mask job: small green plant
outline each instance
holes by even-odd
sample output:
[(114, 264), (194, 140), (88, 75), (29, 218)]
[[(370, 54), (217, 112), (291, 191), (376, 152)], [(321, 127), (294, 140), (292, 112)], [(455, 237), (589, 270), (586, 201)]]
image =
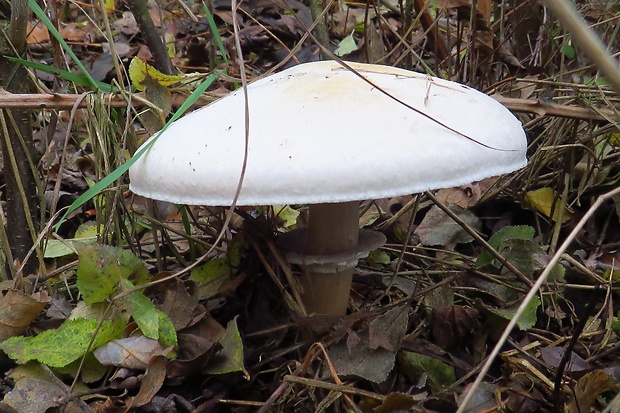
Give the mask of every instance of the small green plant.
[(85, 305), (78, 306), (58, 329), (48, 330), (34, 337), (12, 337), (0, 344), (0, 348), (19, 363), (35, 360), (52, 367), (64, 367), (88, 354), (106, 343), (121, 337), (130, 317), (135, 321), (141, 332), (145, 337), (160, 341), (163, 346), (175, 348), (177, 344), (176, 332), (169, 318), (155, 307), (151, 300), (144, 295), (136, 286), (145, 286), (150, 280), (147, 269), (141, 260), (128, 251), (108, 246), (93, 244), (84, 244), (77, 247), (79, 260), (76, 285)]

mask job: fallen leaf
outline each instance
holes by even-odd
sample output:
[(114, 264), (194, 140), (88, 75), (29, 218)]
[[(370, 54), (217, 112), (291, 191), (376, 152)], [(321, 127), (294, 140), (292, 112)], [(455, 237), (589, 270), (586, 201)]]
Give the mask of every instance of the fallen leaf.
[(41, 313), (50, 300), (49, 296), (44, 292), (33, 295), (28, 295), (18, 290), (13, 289), (9, 289), (0, 300), (0, 342), (12, 337), (22, 334), (26, 329)]
[(588, 373), (579, 379), (574, 389), (574, 396), (566, 406), (566, 413), (590, 412), (599, 396), (608, 392), (618, 392), (620, 389), (618, 382), (611, 376), (602, 370), (597, 370)]
[(355, 338), (351, 340), (342, 340), (330, 347), (328, 353), (339, 375), (354, 375), (378, 383), (384, 381), (393, 368), (396, 358), (396, 354), (400, 346), (408, 325), (408, 313), (405, 307), (397, 307), (384, 313), (368, 323), (368, 327), (353, 333)]
[(0, 349), (6, 352), (8, 356), (22, 364), (30, 360), (36, 360), (51, 367), (63, 367), (85, 355), (88, 349), (93, 350), (108, 342), (121, 336), (125, 323), (122, 319), (118, 318), (112, 321), (106, 319), (101, 323), (95, 319), (78, 318), (65, 321), (58, 329), (45, 331), (34, 337), (26, 337), (22, 336), (9, 338), (0, 344)]
[(350, 35), (346, 36), (345, 38), (340, 41), (337, 47), (334, 52), (337, 56), (341, 57), (351, 53), (359, 49), (359, 48), (353, 36), (355, 31), (352, 31)]
[(408, 314), (408, 308), (397, 307), (379, 316), (370, 322), (368, 330), (368, 345), (370, 349), (376, 349), (380, 347), (390, 351), (396, 352), (400, 347), (403, 338), (407, 328), (407, 324), (409, 319)]
[[(497, 399), (496, 397), (497, 385), (490, 383), (483, 382), (477, 387), (475, 392), (468, 405), (464, 410), (465, 413), (475, 413), (491, 411), (496, 411), (497, 407)], [(471, 384), (458, 399), (459, 405), (460, 405), (470, 389)]]
[(432, 329), (433, 336), (437, 345), (444, 349), (454, 345), (458, 345), (466, 335), (471, 333), (477, 327), (479, 312), (475, 309), (457, 305), (458, 306), (440, 306), (432, 308), (432, 314), (433, 318)]
[(562, 207), (558, 196), (554, 189), (546, 187), (527, 192), (525, 196), (525, 199), (535, 210), (556, 222), (561, 219), (561, 223), (565, 223), (572, 218), (572, 213), (566, 206)]
[(177, 75), (167, 75), (159, 71), (152, 66), (136, 57), (131, 60), (129, 67), (129, 75), (133, 86), (137, 89), (141, 91), (145, 89), (145, 81), (148, 79), (152, 79), (158, 84), (167, 87), (180, 82), (183, 78), (183, 76)]
[[(474, 239), (465, 230), (437, 206), (433, 206), (427, 213), (420, 224), (413, 233), (419, 236), (423, 245), (434, 246), (440, 245), (448, 248), (452, 248), (459, 243), (468, 243)], [(467, 224), (474, 229), (479, 229), (481, 225), (479, 220), (473, 212), (455, 205), (448, 205), (448, 208), (453, 212)]]
[(380, 405), (373, 409), (373, 413), (393, 413), (398, 412), (409, 411), (411, 407), (415, 406), (416, 401), (413, 396), (408, 394), (398, 393), (389, 393)]
[(21, 380), (17, 381), (14, 388), (4, 397), (3, 402), (10, 406), (21, 413), (45, 413), (49, 409), (65, 405), (69, 398), (67, 392), (57, 384), (47, 380), (32, 378), (26, 378)]
[(138, 393), (128, 404), (129, 409), (143, 406), (151, 401), (155, 396), (162, 386), (166, 377), (166, 368), (167, 360), (164, 355), (155, 355), (149, 360), (146, 372), (140, 383), (140, 389)]
[(173, 377), (178, 377), (187, 376), (203, 372), (215, 351), (219, 348), (219, 341), (225, 333), (225, 329), (214, 319), (208, 313), (204, 313), (194, 319), (190, 325), (177, 333), (179, 344), (179, 353), (176, 359), (171, 361), (167, 367), (168, 376)]
[(94, 355), (101, 364), (127, 368), (137, 370), (145, 370), (150, 360), (157, 355), (162, 355), (164, 350), (159, 342), (141, 335), (138, 336), (123, 338), (108, 342), (94, 351)]
[[(561, 347), (544, 347), (540, 349), (541, 358), (549, 367), (556, 368), (558, 367), (565, 353), (565, 348)], [(569, 361), (566, 366), (565, 371), (569, 372), (573, 372), (587, 370), (592, 368), (592, 366), (576, 353), (572, 352)]]
[(472, 184), (459, 187), (441, 189), (434, 195), (438, 200), (445, 204), (454, 204), (459, 206), (462, 208), (468, 208), (474, 206), (479, 200), (482, 194), (479, 183), (474, 183)]
[(180, 330), (188, 326), (194, 315), (194, 311), (199, 304), (197, 297), (191, 294), (184, 282), (174, 278), (167, 286), (164, 292), (163, 302), (158, 305), (158, 309), (168, 316), (176, 330)]
[(115, 20), (112, 25), (118, 30), (120, 30), (124, 34), (128, 36), (132, 36), (136, 34), (140, 31), (139, 27), (133, 15), (130, 11), (126, 11), (122, 13), (122, 17)]
[(221, 374), (233, 372), (242, 372), (248, 381), (250, 377), (244, 366), (243, 349), (243, 343), (237, 327), (236, 317), (229, 322), (223, 335), (219, 341), (222, 349), (214, 355), (206, 372), (210, 374)]
[(454, 368), (435, 358), (425, 355), (407, 351), (401, 351), (398, 355), (399, 367), (406, 376), (414, 383), (419, 382), (422, 376), (428, 377), (428, 383), (433, 393), (441, 391), (456, 381), (456, 374)]

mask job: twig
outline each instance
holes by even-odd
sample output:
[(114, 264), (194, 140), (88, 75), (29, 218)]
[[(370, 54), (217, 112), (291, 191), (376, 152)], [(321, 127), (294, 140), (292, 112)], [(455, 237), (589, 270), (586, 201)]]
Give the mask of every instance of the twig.
[[(82, 94), (58, 94), (54, 93), (32, 94), (23, 94), (0, 92), (0, 109), (13, 109), (17, 108), (28, 109), (73, 109), (77, 101), (81, 99)], [(102, 97), (108, 106), (114, 108), (123, 108), (129, 106), (128, 99), (121, 94), (102, 94)], [(140, 95), (134, 93), (131, 97), (131, 105), (136, 108), (148, 106), (156, 108), (153, 104), (149, 102)], [(172, 106), (181, 106), (186, 97), (179, 95), (179, 98), (173, 98)], [(204, 99), (200, 98), (194, 106), (201, 106), (210, 103), (213, 99)], [(77, 107), (84, 108), (88, 106), (87, 102), (80, 102)]]
[(142, 0), (128, 0), (127, 3), (134, 17), (144, 39), (149, 49), (153, 55), (155, 67), (164, 74), (173, 75), (175, 70), (167, 51), (167, 49), (158, 32), (150, 15), (147, 2)]
[(332, 391), (361, 396), (364, 397), (380, 401), (384, 401), (386, 397), (382, 395), (340, 384), (336, 384), (319, 380), (306, 378), (290, 375), (284, 375), (284, 381), (286, 382), (304, 385), (310, 387), (314, 387)]
[[(330, 49), (330, 44), (329, 35), (325, 21), (324, 12), (323, 7), (322, 9), (321, 1), (317, 0), (310, 0), (309, 5), (312, 17), (316, 24), (315, 29), (315, 36), (322, 46), (327, 49)], [(329, 54), (321, 53), (323, 59), (329, 59)]]
[[(612, 121), (617, 115), (617, 110), (608, 107), (592, 108), (559, 104), (550, 102), (546, 102), (536, 99), (509, 98), (499, 95), (492, 95), (493, 98), (513, 112), (535, 114), (541, 116), (550, 116), (586, 120)], [(0, 109), (22, 108), (27, 109), (71, 109), (80, 98), (80, 94), (22, 94), (0, 93)], [(114, 94), (104, 94), (103, 98), (111, 108), (128, 107), (127, 99), (122, 96)], [(150, 105), (138, 95), (132, 95), (132, 105), (137, 108)], [(86, 107), (86, 102), (79, 104), (80, 108)], [(209, 102), (201, 102), (200, 104)]]
[(593, 109), (588, 107), (572, 106), (543, 101), (536, 99), (510, 98), (499, 95), (493, 95), (492, 97), (509, 109), (515, 112), (528, 113), (536, 114), (542, 116), (546, 115), (551, 116), (585, 120), (595, 120), (608, 121), (617, 117), (617, 112), (610, 108), (599, 108)]

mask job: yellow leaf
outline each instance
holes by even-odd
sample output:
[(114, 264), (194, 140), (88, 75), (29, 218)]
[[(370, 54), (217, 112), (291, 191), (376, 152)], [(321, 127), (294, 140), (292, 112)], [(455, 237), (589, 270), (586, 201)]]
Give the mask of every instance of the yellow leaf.
[(272, 205), (274, 215), (282, 222), (282, 227), (289, 229), (296, 225), (297, 219), (299, 215), (299, 212), (287, 205)]
[(171, 58), (174, 58), (176, 54), (175, 43), (175, 38), (173, 34), (171, 33), (165, 33), (165, 42), (168, 56)]
[(134, 57), (131, 62), (129, 68), (129, 76), (133, 85), (136, 89), (141, 91), (145, 89), (144, 83), (148, 78), (163, 86), (170, 86), (179, 82), (183, 79), (183, 76), (177, 75), (167, 75), (160, 72), (156, 69), (145, 62), (136, 57)]
[(620, 146), (620, 133), (610, 133), (607, 139), (609, 143), (616, 147)]
[(113, 13), (115, 10), (115, 0), (105, 0), (105, 5), (106, 13), (109, 14)]
[(572, 213), (566, 206), (562, 206), (556, 192), (551, 188), (546, 187), (525, 193), (525, 199), (535, 210), (557, 222), (561, 218), (561, 222), (564, 223), (572, 218)]

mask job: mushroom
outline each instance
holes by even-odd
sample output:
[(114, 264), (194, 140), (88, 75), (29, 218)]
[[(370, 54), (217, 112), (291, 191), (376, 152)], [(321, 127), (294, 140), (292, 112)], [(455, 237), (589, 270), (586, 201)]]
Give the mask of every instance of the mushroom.
[[(358, 260), (385, 242), (383, 234), (359, 228), (359, 201), (388, 197), (462, 185), (517, 170), (526, 164), (526, 138), (520, 122), (507, 109), (490, 97), (464, 85), (393, 67), (346, 62), (346, 67), (333, 60), (302, 64), (261, 79), (248, 86), (249, 112), (249, 144), (246, 170), (236, 205), (309, 204), (309, 227), (286, 234), (279, 241), (291, 263), (301, 265), (303, 300), (308, 313), (345, 314), (348, 305), (352, 274)], [(181, 204), (225, 206), (233, 202), (241, 174), (245, 150), (244, 91), (237, 91), (178, 120), (158, 136), (152, 147), (130, 168), (130, 190), (145, 197)]]

